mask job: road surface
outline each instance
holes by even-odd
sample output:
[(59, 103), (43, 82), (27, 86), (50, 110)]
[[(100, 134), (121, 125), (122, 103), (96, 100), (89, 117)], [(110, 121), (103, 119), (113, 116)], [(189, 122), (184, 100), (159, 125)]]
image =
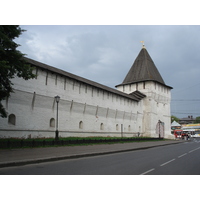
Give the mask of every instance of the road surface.
[(191, 141), (187, 141), (183, 143), (164, 146), (156, 147), (144, 150), (139, 150), (128, 152), (113, 154), (89, 157), (85, 158), (71, 159), (64, 160), (45, 163), (27, 165), (23, 166), (2, 168), (0, 170), (0, 175), (200, 175), (200, 138), (192, 138)]

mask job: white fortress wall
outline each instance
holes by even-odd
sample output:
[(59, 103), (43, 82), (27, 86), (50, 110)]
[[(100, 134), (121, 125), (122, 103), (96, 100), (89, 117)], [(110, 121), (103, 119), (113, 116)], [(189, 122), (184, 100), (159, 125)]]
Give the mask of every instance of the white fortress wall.
[(54, 98), (58, 94), (61, 98), (59, 105), (59, 136), (80, 136), (82, 137), (91, 135), (108, 136), (120, 136), (123, 127), (123, 136), (132, 136), (138, 132), (142, 132), (142, 118), (143, 112), (142, 103), (127, 98), (95, 87), (49, 71), (38, 69), (37, 70), (37, 79), (30, 80), (26, 81), (22, 79), (18, 78), (13, 79), (15, 91), (8, 100), (3, 101), (3, 105), (6, 107), (9, 114), (14, 114), (16, 118), (16, 122), (15, 125), (8, 123), (8, 119), (1, 118), (0, 125), (0, 137), (55, 137), (56, 105)]

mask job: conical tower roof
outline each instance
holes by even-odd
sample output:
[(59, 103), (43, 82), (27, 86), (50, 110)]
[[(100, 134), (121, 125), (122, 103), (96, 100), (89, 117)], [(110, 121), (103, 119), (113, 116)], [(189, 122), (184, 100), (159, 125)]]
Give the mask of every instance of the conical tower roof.
[(170, 86), (165, 85), (165, 83), (159, 72), (149, 54), (145, 47), (143, 46), (132, 66), (129, 71), (121, 85), (123, 85), (140, 82), (147, 81), (154, 81), (171, 88)]

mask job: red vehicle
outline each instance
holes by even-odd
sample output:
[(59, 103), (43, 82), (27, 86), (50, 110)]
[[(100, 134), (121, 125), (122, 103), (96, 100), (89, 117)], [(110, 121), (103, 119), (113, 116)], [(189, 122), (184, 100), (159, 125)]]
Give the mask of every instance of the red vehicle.
[(182, 138), (183, 130), (179, 129), (178, 130), (174, 130), (174, 134), (175, 138)]
[(174, 130), (174, 134), (175, 138), (189, 139), (188, 138), (188, 133), (180, 129), (176, 130)]

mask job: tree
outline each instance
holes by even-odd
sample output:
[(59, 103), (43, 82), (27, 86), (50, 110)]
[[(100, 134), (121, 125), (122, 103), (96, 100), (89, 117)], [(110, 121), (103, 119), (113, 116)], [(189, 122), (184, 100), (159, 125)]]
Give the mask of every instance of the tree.
[(174, 121), (179, 122), (179, 118), (175, 116), (172, 115), (171, 118), (171, 123)]
[(200, 123), (200, 116), (196, 117), (196, 118), (194, 122), (195, 123)]
[(21, 45), (14, 43), (14, 39), (20, 36), (25, 30), (23, 30), (17, 25), (0, 25), (0, 116), (5, 118), (7, 115), (6, 111), (1, 102), (3, 100), (4, 100), (9, 97), (11, 92), (13, 92), (13, 88), (12, 87), (13, 83), (10, 81), (16, 76), (21, 77), (26, 80), (30, 79), (31, 78), (35, 78), (35, 76), (33, 73), (33, 68), (29, 65), (27, 64), (23, 58), (24, 54), (17, 50), (17, 47)]

